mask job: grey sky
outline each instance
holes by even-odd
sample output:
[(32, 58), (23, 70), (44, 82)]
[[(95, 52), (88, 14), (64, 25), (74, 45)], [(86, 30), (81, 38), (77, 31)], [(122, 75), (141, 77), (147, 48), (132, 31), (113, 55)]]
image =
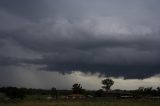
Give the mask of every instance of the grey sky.
[[(143, 79), (152, 77), (156, 75), (160, 74), (160, 33), (160, 13), (159, 0), (107, 0), (33, 0), (16, 0), (12, 1), (8, 0), (0, 0), (0, 73), (0, 77), (5, 75), (5, 76), (9, 77), (14, 73), (15, 75), (12, 81), (6, 82), (6, 77), (2, 77), (0, 84), (2, 86), (13, 81), (15, 83), (20, 81), (14, 79), (19, 69), (23, 70), (24, 75), (31, 68), (38, 71), (42, 71), (45, 73), (51, 72), (54, 76), (56, 72), (66, 74), (70, 74), (74, 71), (80, 71), (84, 73), (88, 73), (104, 75), (117, 78), (122, 77), (129, 79)], [(68, 81), (73, 78), (67, 77)], [(3, 75), (6, 70), (8, 74)], [(30, 68), (27, 71), (25, 68), (26, 67)], [(37, 87), (41, 87), (38, 84)], [(63, 86), (58, 88), (64, 88)], [(40, 78), (39, 74), (38, 78)]]

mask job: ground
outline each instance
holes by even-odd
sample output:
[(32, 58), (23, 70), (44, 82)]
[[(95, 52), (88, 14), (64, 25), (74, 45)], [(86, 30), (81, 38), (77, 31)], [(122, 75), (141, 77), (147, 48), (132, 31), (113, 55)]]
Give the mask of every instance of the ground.
[(106, 99), (97, 99), (93, 98), (95, 99), (85, 100), (87, 99), (83, 100), (61, 100), (45, 101), (22, 101), (6, 103), (0, 103), (0, 106), (160, 106), (160, 100), (156, 100), (144, 99), (139, 100), (129, 99), (108, 99), (110, 100)]

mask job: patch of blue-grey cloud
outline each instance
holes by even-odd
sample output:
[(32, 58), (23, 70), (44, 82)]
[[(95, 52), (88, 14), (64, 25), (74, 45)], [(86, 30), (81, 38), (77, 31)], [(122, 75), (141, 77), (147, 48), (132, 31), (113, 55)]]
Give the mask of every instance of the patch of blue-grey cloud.
[(75, 0), (36, 0), (32, 1), (16, 0), (12, 1), (8, 0), (0, 0), (0, 24), (0, 48), (0, 67), (8, 67), (12, 66), (23, 67), (22, 64), (42, 65), (43, 67), (39, 68), (39, 70), (50, 71), (57, 71), (61, 73), (70, 73), (73, 71), (78, 71), (104, 74), (108, 76), (118, 77), (123, 76), (126, 78), (146, 78), (160, 73), (160, 55), (159, 57), (160, 49), (160, 24), (159, 20), (160, 16), (158, 3), (160, 3), (158, 0), (120, 0), (122, 1), (114, 0), (81, 0), (83, 1)]

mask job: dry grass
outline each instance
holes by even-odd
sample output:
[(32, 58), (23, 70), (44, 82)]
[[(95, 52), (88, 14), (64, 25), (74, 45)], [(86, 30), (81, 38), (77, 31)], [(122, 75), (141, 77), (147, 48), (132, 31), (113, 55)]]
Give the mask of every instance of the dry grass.
[(1, 103), (0, 106), (160, 106), (160, 100), (149, 100), (141, 101), (137, 100), (139, 101), (133, 100), (120, 100), (106, 101), (102, 100), (104, 101), (92, 101), (94, 102), (90, 101), (73, 101), (69, 100), (71, 101), (61, 101), (45, 102), (25, 102), (21, 103), (23, 102), (19, 103)]

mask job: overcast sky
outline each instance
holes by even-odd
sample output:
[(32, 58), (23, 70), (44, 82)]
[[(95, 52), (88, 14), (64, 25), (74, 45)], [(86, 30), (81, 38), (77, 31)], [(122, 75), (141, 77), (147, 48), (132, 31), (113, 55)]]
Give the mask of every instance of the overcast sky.
[(155, 87), (160, 86), (160, 20), (159, 22), (160, 16), (160, 1), (158, 0), (13, 0), (0, 0), (0, 86), (11, 86), (26, 87), (43, 88), (48, 89), (54, 86), (60, 89), (70, 89), (73, 83), (78, 82), (82, 84), (87, 89), (100, 89), (101, 85), (101, 80), (106, 77), (112, 77), (115, 81), (114, 89), (135, 89), (141, 86), (151, 86)]

